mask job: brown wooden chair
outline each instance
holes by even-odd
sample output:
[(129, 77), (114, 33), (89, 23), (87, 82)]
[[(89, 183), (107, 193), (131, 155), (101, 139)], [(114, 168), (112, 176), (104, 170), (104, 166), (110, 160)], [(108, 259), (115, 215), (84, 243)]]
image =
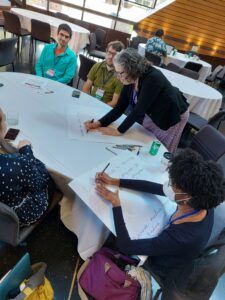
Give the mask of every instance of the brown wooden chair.
[(199, 73), (196, 72), (185, 68), (181, 68), (179, 72), (179, 74), (189, 77), (193, 79), (194, 79), (198, 80), (199, 78)]
[[(36, 52), (36, 41), (39, 41), (45, 43), (49, 43), (54, 42), (56, 41), (52, 38), (51, 37), (51, 31), (50, 24), (45, 22), (40, 21), (35, 19), (31, 19), (31, 37), (30, 52), (32, 47), (32, 54)], [(31, 55), (31, 51), (30, 53), (30, 57), (32, 57)]]
[(30, 32), (22, 28), (21, 29), (21, 25), (20, 20), (18, 16), (8, 11), (3, 11), (4, 21), (4, 27), (5, 31), (7, 31), (13, 34), (18, 36), (17, 48), (17, 52), (19, 55), (20, 49), (20, 37), (22, 40), (21, 47), (22, 49), (23, 43), (23, 38), (30, 35)]

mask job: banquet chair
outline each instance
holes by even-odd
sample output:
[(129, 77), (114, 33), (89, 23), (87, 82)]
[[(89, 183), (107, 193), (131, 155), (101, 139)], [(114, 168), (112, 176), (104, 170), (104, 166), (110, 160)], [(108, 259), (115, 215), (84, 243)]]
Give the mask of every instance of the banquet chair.
[(104, 60), (105, 58), (105, 52), (97, 50), (96, 51), (96, 46), (97, 40), (96, 42), (96, 37), (95, 33), (90, 33), (89, 38), (89, 42), (90, 42), (88, 46), (87, 45), (88, 56), (93, 57)]
[(225, 77), (225, 66), (223, 66), (223, 68), (216, 76), (216, 80), (220, 81), (224, 79)]
[(225, 145), (225, 136), (215, 128), (210, 125), (206, 125), (199, 131), (197, 133), (193, 138), (191, 142), (189, 147), (201, 154), (205, 160), (210, 160), (217, 161), (224, 169)]
[(55, 17), (65, 21), (68, 21), (69, 23), (70, 19), (69, 15), (64, 14), (60, 12), (56, 12), (55, 15)]
[(133, 48), (138, 49), (138, 45), (141, 43), (145, 43), (146, 44), (148, 39), (145, 37), (139, 36), (135, 36), (137, 37), (133, 37), (132, 39), (127, 39), (127, 47), (129, 47)]
[(3, 28), (4, 34), (4, 38), (6, 38), (6, 32), (4, 28), (4, 17), (2, 11), (0, 11), (0, 28)]
[(160, 65), (161, 61), (161, 57), (152, 53), (148, 52), (145, 52), (145, 57), (148, 61), (152, 62), (153, 65), (158, 66)]
[(16, 58), (16, 55), (17, 51), (15, 47), (16, 44), (18, 39), (17, 37), (13, 37), (11, 38), (5, 39), (1, 39), (0, 42), (0, 67), (12, 64), (12, 67), (14, 73), (14, 62)]
[(214, 85), (214, 84), (216, 80), (217, 75), (219, 75), (219, 73), (223, 70), (223, 66), (222, 65), (218, 65), (213, 71), (206, 79), (206, 81), (205, 79), (206, 83), (210, 83), (210, 84)]
[(22, 39), (21, 48), (22, 50), (23, 42), (23, 38), (30, 35), (30, 32), (22, 28), (21, 29), (21, 25), (20, 20), (18, 16), (8, 11), (3, 11), (4, 21), (4, 27), (5, 31), (7, 31), (13, 34), (18, 36), (17, 47), (17, 52), (19, 55), (20, 49), (20, 38)]
[(81, 54), (79, 54), (80, 64), (78, 75), (77, 89), (79, 86), (80, 79), (83, 79), (81, 80), (85, 81), (87, 80), (87, 76), (89, 72), (92, 67), (96, 62), (96, 61), (89, 58)]
[(199, 74), (196, 72), (189, 69), (183, 68), (181, 68), (179, 72), (179, 74), (189, 77), (193, 79), (198, 80), (199, 78)]
[(102, 50), (104, 47), (105, 43), (106, 31), (100, 28), (98, 28), (95, 30), (96, 40), (96, 49), (98, 50)]
[[(173, 300), (208, 300), (212, 294), (218, 282), (220, 277), (225, 273), (225, 227), (219, 233), (214, 241), (211, 245), (206, 247), (200, 255), (195, 259), (194, 263), (194, 267), (189, 276), (184, 277), (185, 272), (178, 273), (177, 277), (174, 282), (170, 282), (170, 284), (165, 285), (160, 278), (150, 271), (151, 275), (156, 281), (160, 287), (155, 294), (152, 299), (155, 300), (159, 299), (160, 294), (164, 293), (164, 299)], [(177, 286), (182, 279), (185, 284), (185, 288), (181, 292)], [(215, 219), (216, 217), (216, 211), (215, 213)]]
[(174, 72), (179, 73), (180, 69), (180, 67), (173, 63), (169, 63), (166, 65), (166, 69), (167, 69)]
[(12, 208), (1, 202), (0, 203), (0, 227), (5, 229), (0, 231), (0, 241), (10, 244), (13, 246), (16, 246), (23, 242), (28, 236), (45, 218), (59, 202), (62, 198), (62, 193), (54, 186), (53, 185), (49, 194), (49, 206), (47, 210), (41, 218), (36, 222), (30, 225), (31, 226), (21, 227), (19, 225), (19, 221), (18, 217)]
[(56, 41), (52, 38), (51, 37), (51, 31), (50, 24), (35, 19), (31, 19), (31, 34), (30, 53), (30, 57), (32, 57), (31, 52), (32, 54), (36, 52), (36, 41), (47, 43), (55, 42)]
[(184, 67), (186, 69), (187, 69), (191, 70), (195, 72), (199, 72), (201, 70), (202, 66), (203, 65), (198, 63), (192, 62), (187, 62)]

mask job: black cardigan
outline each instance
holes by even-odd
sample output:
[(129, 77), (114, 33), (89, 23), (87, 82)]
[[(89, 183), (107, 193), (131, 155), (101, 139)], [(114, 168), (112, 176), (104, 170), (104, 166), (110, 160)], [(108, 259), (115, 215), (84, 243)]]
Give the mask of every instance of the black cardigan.
[[(140, 122), (144, 117), (146, 113), (161, 130), (166, 130), (180, 121), (180, 115), (184, 113), (188, 108), (188, 104), (185, 97), (183, 95), (177, 88), (172, 86), (165, 76), (157, 69), (151, 66), (150, 66), (146, 72), (139, 78), (139, 83), (137, 99), (137, 103), (134, 108), (118, 128), (119, 133), (125, 133), (135, 122)], [(124, 113), (128, 106), (133, 95), (133, 84), (124, 86), (117, 104), (112, 110), (99, 120), (102, 126), (105, 127), (120, 117)]]

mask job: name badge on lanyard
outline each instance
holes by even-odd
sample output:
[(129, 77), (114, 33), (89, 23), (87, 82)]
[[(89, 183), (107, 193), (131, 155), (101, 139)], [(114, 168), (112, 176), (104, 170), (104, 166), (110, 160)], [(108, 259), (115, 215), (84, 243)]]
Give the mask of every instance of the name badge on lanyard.
[(104, 94), (105, 91), (103, 89), (99, 88), (97, 88), (95, 95), (96, 98), (101, 100), (103, 98)]
[(55, 73), (56, 72), (52, 69), (48, 69), (46, 72), (46, 73), (49, 77), (53, 77)]

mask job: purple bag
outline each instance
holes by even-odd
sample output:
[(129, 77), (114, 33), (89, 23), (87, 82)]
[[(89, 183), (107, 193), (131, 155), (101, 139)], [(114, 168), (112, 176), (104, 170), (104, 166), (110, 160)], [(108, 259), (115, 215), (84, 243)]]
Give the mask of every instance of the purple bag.
[(139, 299), (141, 288), (139, 282), (134, 279), (126, 273), (123, 269), (125, 265), (137, 265), (137, 261), (133, 259), (127, 257), (113, 250), (106, 248), (102, 248), (94, 254), (92, 258), (84, 263), (80, 269), (78, 275), (78, 289), (81, 299), (87, 299), (82, 289), (88, 294), (98, 300), (135, 300)]

